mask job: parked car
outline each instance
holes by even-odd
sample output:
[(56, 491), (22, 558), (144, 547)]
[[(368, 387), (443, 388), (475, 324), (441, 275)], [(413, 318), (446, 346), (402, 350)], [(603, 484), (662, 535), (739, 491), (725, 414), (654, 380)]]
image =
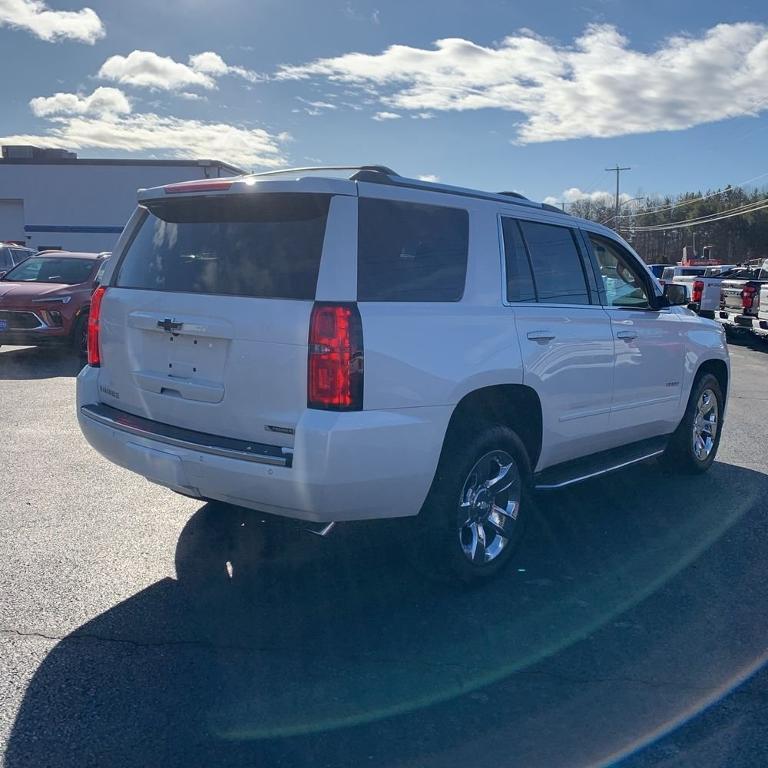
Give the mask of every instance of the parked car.
[(675, 282), (679, 284), (688, 285), (690, 294), (690, 288), (696, 278), (704, 275), (706, 268), (701, 267), (666, 266), (660, 279), (662, 285), (671, 282)]
[(54, 251), (44, 254), (32, 256), (6, 273), (0, 280), (0, 345), (67, 345), (85, 355), (87, 344), (87, 323), (91, 297), (107, 259), (100, 254)]
[(721, 327), (688, 311), (683, 287), (669, 283), (663, 291), (635, 252), (611, 230), (523, 198), (406, 179), (383, 167), (362, 167), (335, 179), (340, 170), (283, 172), (176, 184), (143, 191), (90, 305), (88, 364), (77, 378), (77, 411), (81, 429), (92, 446), (110, 460), (180, 493), (312, 522), (325, 534), (335, 521), (413, 516), (411, 543), (418, 563), (465, 581), (486, 578), (508, 562), (530, 514), (530, 492), (558, 489), (657, 456), (674, 470), (697, 473), (708, 469), (717, 453), (729, 385), (729, 357)]
[(30, 257), (35, 254), (34, 250), (12, 243), (4, 242), (0, 242), (0, 278), (8, 271)]
[(761, 263), (751, 266), (737, 267), (728, 272), (723, 274), (721, 282), (721, 305), (716, 314), (716, 318), (724, 327), (727, 332), (759, 330), (759, 311), (762, 285), (768, 282), (768, 258)]

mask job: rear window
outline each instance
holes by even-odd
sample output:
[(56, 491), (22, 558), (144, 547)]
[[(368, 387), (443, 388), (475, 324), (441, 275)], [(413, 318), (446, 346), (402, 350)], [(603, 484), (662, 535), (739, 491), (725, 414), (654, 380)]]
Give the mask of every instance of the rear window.
[(662, 279), (666, 281), (674, 278), (675, 271), (675, 267), (668, 267), (663, 270)]
[(366, 198), (360, 198), (358, 213), (358, 301), (448, 302), (461, 300), (464, 290), (467, 266), (468, 242), (468, 214), (466, 210), (445, 207)]
[(187, 199), (175, 199), (152, 204), (146, 217), (124, 256), (115, 284), (119, 287), (160, 291), (308, 300), (314, 300), (330, 200), (328, 195), (283, 193)]

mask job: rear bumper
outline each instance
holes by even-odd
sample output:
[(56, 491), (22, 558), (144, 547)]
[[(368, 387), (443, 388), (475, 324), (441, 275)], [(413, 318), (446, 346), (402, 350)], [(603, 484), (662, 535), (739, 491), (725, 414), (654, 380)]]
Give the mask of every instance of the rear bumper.
[(758, 327), (757, 318), (726, 310), (715, 310), (715, 320), (728, 327), (733, 328), (743, 328), (749, 330)]
[(159, 484), (189, 496), (215, 499), (291, 518), (320, 522), (413, 516), (419, 512), (431, 484), (452, 410), (450, 406), (342, 413), (306, 410), (298, 423), (290, 462), (260, 462), (256, 456), (241, 458), (210, 451), (207, 446), (171, 443), (94, 418), (87, 406), (98, 404), (98, 369), (86, 366), (78, 377), (78, 421), (87, 441), (106, 458)]

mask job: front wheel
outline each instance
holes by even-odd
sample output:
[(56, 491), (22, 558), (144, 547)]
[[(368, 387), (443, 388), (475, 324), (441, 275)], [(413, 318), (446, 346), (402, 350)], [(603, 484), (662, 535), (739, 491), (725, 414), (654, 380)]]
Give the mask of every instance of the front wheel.
[(662, 462), (669, 470), (691, 474), (701, 473), (709, 469), (715, 458), (720, 442), (724, 404), (724, 399), (719, 382), (713, 374), (705, 374), (694, 382), (685, 413), (662, 458)]
[(446, 443), (430, 493), (415, 523), (415, 554), (418, 567), (432, 575), (454, 579), (467, 583), (483, 581), (501, 570), (510, 559), (523, 533), (529, 506), (530, 464), (525, 448), (515, 432), (504, 426), (482, 427), (474, 436), (466, 431)]
[(73, 351), (83, 358), (87, 357), (88, 320), (88, 315), (82, 315), (76, 322), (71, 339), (71, 346)]

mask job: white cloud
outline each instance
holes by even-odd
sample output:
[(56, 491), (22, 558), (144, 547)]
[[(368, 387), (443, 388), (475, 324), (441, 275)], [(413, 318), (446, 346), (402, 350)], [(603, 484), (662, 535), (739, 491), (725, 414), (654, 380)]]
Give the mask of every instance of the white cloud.
[(244, 166), (277, 167), (286, 164), (280, 146), (292, 139), (288, 133), (271, 134), (265, 129), (158, 115), (154, 113), (132, 113), (129, 101), (118, 88), (97, 88), (90, 96), (62, 93), (34, 99), (29, 103), (35, 114), (46, 119), (49, 124), (45, 132), (37, 135), (21, 135), (1, 137), (0, 144), (33, 144), (70, 149), (115, 150), (129, 153), (153, 151), (179, 158), (213, 158)]
[(542, 38), (527, 29), (507, 37), (497, 46), (482, 46), (460, 38), (439, 39), (430, 50), (395, 44), (378, 54), (351, 53), (278, 69), (277, 79), (323, 78), (374, 90), (381, 105), (390, 109), (429, 111), (500, 109), (523, 114), (524, 120), (517, 127), (516, 141), (523, 143), (590, 137), (606, 137), (664, 130), (675, 130), (736, 116), (755, 115), (768, 108), (764, 87), (768, 74), (768, 26), (756, 22), (716, 25), (699, 36), (682, 35), (665, 40), (651, 53), (630, 48), (629, 41), (611, 25), (591, 25), (570, 45), (561, 45)]
[(381, 111), (374, 114), (373, 119), (377, 121), (393, 120), (402, 118), (399, 114), (387, 111)]
[(226, 64), (220, 55), (214, 52), (209, 51), (189, 56), (189, 65), (193, 70), (207, 74), (216, 77), (229, 74), (238, 76), (252, 83), (261, 82), (266, 79), (263, 75), (239, 66), (235, 66)]
[(164, 57), (149, 51), (134, 50), (127, 57), (115, 55), (106, 60), (98, 72), (98, 78), (109, 80), (122, 84), (161, 90), (171, 90), (190, 87), (215, 88), (215, 80), (210, 75), (192, 68), (169, 57)]
[[(560, 206), (563, 201), (567, 204), (587, 200), (597, 204), (610, 205), (614, 205), (614, 193), (603, 190), (597, 190), (589, 192), (584, 191), (577, 187), (572, 187), (563, 191), (559, 197), (552, 196), (548, 196), (544, 198), (543, 202), (553, 205)], [(630, 195), (622, 192), (619, 197), (621, 204), (632, 199)]]
[(52, 11), (42, 0), (0, 0), (0, 27), (7, 26), (26, 30), (41, 39), (49, 42), (64, 39), (69, 39), (91, 44), (105, 35), (104, 27), (98, 15), (91, 9), (86, 7), (76, 11)]
[[(336, 110), (337, 106), (329, 102), (321, 101), (313, 101), (300, 97), (296, 97), (298, 101), (302, 102), (306, 106), (302, 109), (309, 115), (314, 116), (321, 115), (323, 111), (330, 110)], [(295, 109), (291, 112), (300, 112), (301, 110)]]
[(131, 112), (131, 104), (121, 90), (109, 87), (99, 87), (94, 90), (92, 94), (86, 96), (70, 93), (57, 93), (49, 97), (35, 97), (30, 102), (31, 111), (37, 116), (41, 117), (64, 114), (71, 115), (112, 115), (127, 114)]
[(439, 176), (432, 174), (425, 174), (423, 175), (419, 175), (418, 178), (420, 180), (430, 182), (436, 182), (440, 181)]
[(99, 78), (137, 87), (143, 87), (158, 90), (174, 90), (183, 88), (198, 87), (210, 90), (216, 88), (216, 79), (224, 75), (235, 75), (243, 78), (250, 82), (256, 82), (264, 78), (259, 74), (238, 66), (228, 66), (219, 55), (210, 51), (190, 56), (188, 64), (176, 61), (170, 57), (161, 56), (151, 51), (134, 50), (127, 56), (115, 55), (106, 60), (98, 72)]

